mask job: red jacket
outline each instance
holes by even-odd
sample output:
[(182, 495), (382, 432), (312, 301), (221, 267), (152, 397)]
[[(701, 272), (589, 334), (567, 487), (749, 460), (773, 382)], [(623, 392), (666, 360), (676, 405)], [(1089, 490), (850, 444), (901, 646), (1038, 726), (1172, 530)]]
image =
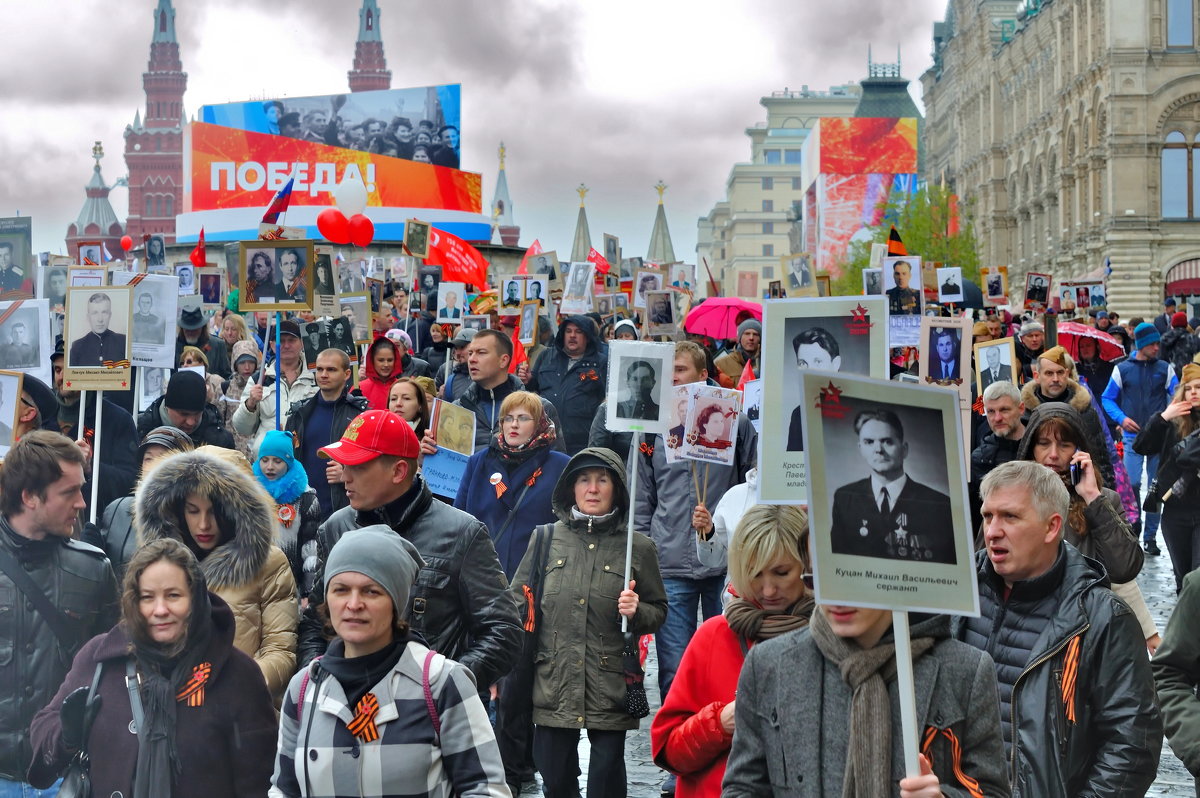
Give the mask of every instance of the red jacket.
[(738, 679), (745, 659), (741, 644), (722, 615), (705, 621), (695, 633), (685, 651), (668, 695), (651, 726), (651, 742), (654, 761), (658, 766), (677, 774), (676, 798), (719, 798), (732, 738), (720, 725), (720, 711), (735, 698)]
[(358, 393), (368, 400), (370, 409), (387, 410), (390, 390), (394, 382), (399, 378), (401, 371), (401, 365), (398, 358), (393, 367), (391, 374), (385, 378), (379, 376), (375, 370), (373, 360), (374, 349), (386, 338), (381, 336), (376, 338), (367, 350), (360, 368), (361, 377), (356, 389)]

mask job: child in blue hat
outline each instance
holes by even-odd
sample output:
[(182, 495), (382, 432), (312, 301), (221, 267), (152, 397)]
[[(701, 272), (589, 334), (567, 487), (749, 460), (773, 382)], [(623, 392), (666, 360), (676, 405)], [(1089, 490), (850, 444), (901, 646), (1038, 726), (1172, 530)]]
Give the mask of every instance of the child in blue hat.
[(314, 582), (317, 559), (317, 530), (320, 523), (320, 508), (315, 489), (310, 487), (305, 469), (295, 459), (294, 436), (289, 432), (274, 430), (265, 434), (256, 453), (253, 471), (259, 482), (275, 502), (278, 538), (278, 544), (288, 557), (299, 592), (302, 608), (307, 605), (307, 598)]

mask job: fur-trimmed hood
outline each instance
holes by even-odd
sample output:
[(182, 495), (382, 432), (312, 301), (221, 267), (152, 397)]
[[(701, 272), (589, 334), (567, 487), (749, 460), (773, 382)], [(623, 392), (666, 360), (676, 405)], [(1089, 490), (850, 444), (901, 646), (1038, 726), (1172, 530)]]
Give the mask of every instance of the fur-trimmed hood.
[[(1091, 406), (1091, 395), (1078, 381), (1071, 379), (1065, 392), (1070, 394), (1070, 399), (1066, 403), (1081, 414), (1087, 411)], [(1048, 401), (1062, 402), (1064, 399), (1050, 400), (1043, 399), (1037, 392), (1038, 384), (1033, 380), (1028, 380), (1021, 390), (1021, 397), (1027, 413), (1031, 413), (1038, 406)]]
[(198, 493), (211, 497), (223, 542), (200, 563), (211, 590), (223, 587), (240, 587), (253, 581), (265, 564), (275, 540), (274, 503), (252, 476), (215, 456), (199, 451), (169, 455), (158, 463), (147, 478), (142, 481), (135, 494), (134, 523), (140, 545), (164, 537), (176, 538), (186, 543), (190, 540), (184, 517), (184, 502), (189, 494)]

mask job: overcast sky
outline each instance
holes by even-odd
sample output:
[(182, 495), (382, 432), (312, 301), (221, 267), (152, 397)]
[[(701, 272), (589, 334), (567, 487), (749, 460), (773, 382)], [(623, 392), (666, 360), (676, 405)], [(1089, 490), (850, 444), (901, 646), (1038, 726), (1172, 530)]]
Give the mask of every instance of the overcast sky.
[[(835, 3), (798, 3), (793, 0), (494, 0), (380, 1), (382, 34), (393, 88), (458, 83), (463, 85), (463, 168), (483, 173), (485, 213), (495, 188), (498, 142), (506, 142), (508, 183), (523, 246), (536, 238), (565, 257), (571, 246), (578, 204), (575, 188), (582, 181), (592, 189), (586, 201), (594, 246), (605, 232), (619, 235), (625, 255), (645, 256), (656, 206), (655, 182), (665, 180), (668, 218), (677, 258), (695, 261), (696, 221), (721, 198), (731, 165), (749, 159), (746, 128), (766, 119), (759, 98), (784, 87), (821, 89), (866, 77), (868, 44), (879, 61), (892, 61), (900, 44), (904, 76), (915, 82), (929, 65), (932, 24), (943, 16), (947, 0), (841, 0)], [(35, 250), (64, 251), (64, 233), (82, 205), (95, 139), (104, 144), (103, 174), (110, 184), (125, 174), (122, 133), (144, 101), (140, 75), (146, 68), (156, 0), (46, 2), (42, 0), (5, 0), (9, 31), (0, 83), (0, 160), (7, 177), (0, 186), (0, 215), (33, 215)], [(175, 0), (177, 33), (189, 81), (185, 104), (189, 117), (203, 103), (345, 92), (358, 25), (359, 0)], [(119, 219), (127, 214), (127, 193), (117, 188), (111, 198)]]

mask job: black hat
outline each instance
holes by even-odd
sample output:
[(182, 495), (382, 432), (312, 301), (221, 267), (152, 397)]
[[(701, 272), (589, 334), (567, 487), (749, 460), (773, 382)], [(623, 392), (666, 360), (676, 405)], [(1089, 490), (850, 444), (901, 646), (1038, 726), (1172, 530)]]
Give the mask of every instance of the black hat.
[(204, 327), (207, 322), (203, 312), (199, 307), (181, 309), (179, 320), (179, 326), (184, 330), (196, 330)]
[(171, 377), (164, 397), (164, 406), (168, 408), (183, 412), (200, 412), (204, 410), (206, 405), (206, 386), (205, 379), (196, 372), (188, 371), (178, 371)]
[(56, 358), (64, 357), (65, 351), (65, 346), (64, 339), (62, 335), (55, 336), (55, 344), (54, 349), (51, 355), (51, 362)]
[(302, 337), (298, 323), (293, 320), (289, 319), (282, 322), (279, 326), (280, 335), (290, 335), (298, 339)]

